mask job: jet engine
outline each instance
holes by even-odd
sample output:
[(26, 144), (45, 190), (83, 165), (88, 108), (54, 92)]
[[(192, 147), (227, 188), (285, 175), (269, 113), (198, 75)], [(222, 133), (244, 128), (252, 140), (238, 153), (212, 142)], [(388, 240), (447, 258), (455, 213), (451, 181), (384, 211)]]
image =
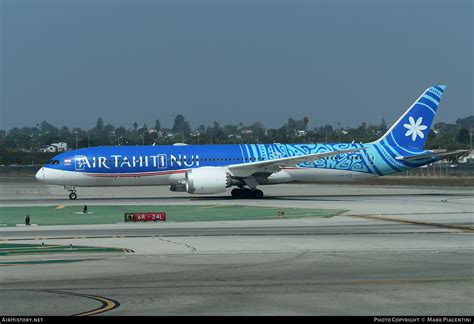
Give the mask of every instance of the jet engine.
[(185, 180), (186, 192), (193, 194), (212, 194), (221, 193), (225, 191), (227, 187), (230, 187), (232, 183), (232, 179), (230, 174), (223, 169), (210, 167), (204, 167), (202, 168), (192, 169), (186, 172), (185, 176)]

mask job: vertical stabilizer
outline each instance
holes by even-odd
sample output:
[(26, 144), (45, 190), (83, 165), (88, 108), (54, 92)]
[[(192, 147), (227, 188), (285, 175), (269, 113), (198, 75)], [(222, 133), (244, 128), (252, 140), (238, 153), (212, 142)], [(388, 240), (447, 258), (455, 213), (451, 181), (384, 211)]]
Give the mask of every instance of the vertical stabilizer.
[(446, 85), (439, 85), (428, 88), (405, 112), (381, 138), (377, 142), (386, 141), (386, 143), (392, 146), (408, 147), (422, 149), (427, 138), (432, 123), (437, 111), (441, 99), (445, 90)]

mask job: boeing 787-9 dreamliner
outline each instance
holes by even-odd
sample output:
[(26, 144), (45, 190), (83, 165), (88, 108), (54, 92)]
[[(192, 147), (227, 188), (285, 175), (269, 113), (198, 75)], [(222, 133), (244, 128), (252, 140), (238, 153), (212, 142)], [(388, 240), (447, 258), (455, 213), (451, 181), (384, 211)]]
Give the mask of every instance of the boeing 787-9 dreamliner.
[(263, 192), (256, 188), (260, 186), (287, 183), (311, 183), (355, 181), (378, 176), (383, 176), (423, 166), (448, 157), (465, 153), (462, 151), (446, 152), (442, 153), (423, 149), (426, 139), (445, 89), (444, 85), (428, 87), (379, 140), (370, 143), (304, 144), (247, 144), (213, 145), (125, 146), (114, 146), (83, 148), (62, 153), (54, 157), (37, 172), (36, 177), (39, 181), (48, 184), (60, 185), (70, 192), (69, 199), (77, 199), (76, 187), (138, 186), (169, 186), (170, 191), (179, 191), (200, 195), (224, 193), (229, 187), (235, 187), (231, 192), (232, 196), (238, 198), (263, 198)]

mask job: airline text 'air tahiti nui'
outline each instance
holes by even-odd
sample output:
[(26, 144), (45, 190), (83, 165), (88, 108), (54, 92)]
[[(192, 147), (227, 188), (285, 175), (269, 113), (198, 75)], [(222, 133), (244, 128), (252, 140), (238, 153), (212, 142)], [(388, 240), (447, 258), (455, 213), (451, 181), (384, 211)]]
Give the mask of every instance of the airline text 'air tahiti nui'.
[(405, 112), (381, 138), (374, 142), (362, 144), (352, 143), (324, 144), (248, 144), (224, 145), (122, 146), (97, 147), (78, 149), (63, 153), (56, 156), (39, 170), (36, 177), (39, 181), (50, 184), (62, 185), (70, 192), (69, 199), (77, 199), (76, 187), (89, 186), (117, 186), (168, 185), (171, 191), (185, 191), (191, 194), (213, 194), (225, 192), (228, 187), (236, 186), (231, 192), (233, 197), (244, 198), (263, 198), (263, 192), (256, 187), (263, 185), (286, 183), (338, 182), (352, 180), (359, 180), (376, 176), (382, 176), (419, 167), (447, 157), (465, 153), (460, 151), (442, 153), (423, 149), (424, 144), (446, 86), (441, 85), (428, 88)]

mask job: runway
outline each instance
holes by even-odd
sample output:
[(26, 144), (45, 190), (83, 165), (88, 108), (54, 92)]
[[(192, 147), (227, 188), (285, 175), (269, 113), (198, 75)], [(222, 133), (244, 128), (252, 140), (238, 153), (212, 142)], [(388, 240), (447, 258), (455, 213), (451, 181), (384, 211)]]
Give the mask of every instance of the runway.
[[(48, 255), (48, 259), (86, 259), (82, 262), (1, 266), (0, 283), (3, 314), (10, 315), (388, 315), (471, 315), (474, 307), (474, 241), (472, 236), (474, 219), (474, 196), (472, 188), (370, 187), (365, 186), (291, 185), (265, 187), (266, 198), (259, 201), (232, 200), (224, 196), (202, 198), (168, 192), (166, 188), (106, 189), (79, 189), (80, 201), (69, 202), (61, 188), (31, 185), (18, 182), (11, 186), (0, 182), (0, 205), (5, 206), (36, 204), (128, 204), (131, 200), (135, 204), (249, 204), (267, 206), (346, 209), (346, 213), (336, 217), (312, 219), (209, 222), (62, 226), (42, 226), (26, 228), (0, 228), (3, 241), (19, 243), (75, 244), (129, 248), (135, 253), (118, 254)], [(44, 256), (11, 256), (2, 260), (43, 260)]]

